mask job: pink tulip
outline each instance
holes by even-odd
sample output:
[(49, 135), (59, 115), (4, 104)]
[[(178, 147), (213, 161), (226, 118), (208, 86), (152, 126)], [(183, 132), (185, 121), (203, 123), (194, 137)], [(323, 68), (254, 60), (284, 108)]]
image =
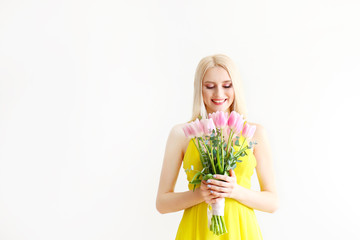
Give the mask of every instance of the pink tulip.
[(216, 124), (216, 119), (217, 115), (214, 113), (209, 113), (208, 116), (209, 119), (212, 119), (216, 127), (217, 127)]
[(249, 131), (250, 125), (247, 123), (245, 123), (242, 130), (242, 135), (246, 138), (247, 135)]
[(220, 111), (217, 112), (217, 118), (216, 116), (217, 122), (217, 124), (219, 128), (223, 128), (224, 127), (226, 123), (225, 120), (225, 116), (224, 112)]
[(213, 119), (214, 124), (216, 120), (216, 114), (214, 113), (209, 113), (208, 116), (209, 120), (210, 118)]
[(255, 132), (256, 128), (256, 126), (254, 125), (248, 125), (250, 126), (248, 131), (246, 135), (244, 136), (250, 140), (253, 136)]
[(208, 119), (201, 119), (200, 122), (202, 124), (205, 136), (206, 135), (211, 135), (212, 131), (215, 130), (215, 126), (212, 118)]
[(234, 131), (236, 135), (240, 134), (241, 130), (242, 130), (244, 121), (243, 116), (244, 115), (241, 115), (235, 111), (232, 111), (228, 120), (228, 126)]
[(227, 125), (228, 119), (228, 113), (226, 113), (222, 111), (218, 111), (216, 112), (211, 114), (210, 112), (209, 117), (210, 118), (212, 118), (217, 129), (218, 128), (222, 129)]
[(237, 120), (235, 130), (235, 134), (238, 135), (242, 132), (244, 123), (245, 121), (242, 116), (241, 114), (240, 116)]
[(232, 129), (234, 129), (235, 128), (238, 117), (238, 114), (234, 111), (232, 111), (228, 120), (228, 126)]
[(189, 138), (193, 138), (195, 135), (194, 131), (190, 125), (190, 123), (187, 124), (182, 128), (184, 132), (186, 137)]
[(195, 133), (196, 138), (197, 137), (200, 137), (204, 135), (204, 130), (202, 125), (199, 120), (199, 119), (194, 120), (196, 121), (191, 122), (191, 126), (193, 129)]

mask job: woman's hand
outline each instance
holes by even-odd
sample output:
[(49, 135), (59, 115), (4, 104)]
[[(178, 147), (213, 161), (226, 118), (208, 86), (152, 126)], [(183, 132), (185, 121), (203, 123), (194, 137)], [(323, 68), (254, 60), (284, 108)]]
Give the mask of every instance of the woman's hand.
[[(236, 177), (234, 170), (229, 170), (230, 176), (216, 174), (215, 179), (210, 179), (206, 182), (207, 186), (207, 188), (210, 192), (210, 194), (209, 198), (213, 199), (220, 198), (226, 198), (224, 197), (230, 198), (234, 198), (235, 191), (236, 191), (239, 185), (237, 184)], [(220, 180), (224, 180), (225, 181), (218, 181)]]
[(202, 179), (200, 188), (198, 188), (198, 190), (200, 194), (202, 199), (208, 204), (210, 204), (215, 203), (221, 199), (221, 198), (216, 196), (212, 194), (210, 188), (208, 186), (209, 184), (205, 181), (203, 180)]

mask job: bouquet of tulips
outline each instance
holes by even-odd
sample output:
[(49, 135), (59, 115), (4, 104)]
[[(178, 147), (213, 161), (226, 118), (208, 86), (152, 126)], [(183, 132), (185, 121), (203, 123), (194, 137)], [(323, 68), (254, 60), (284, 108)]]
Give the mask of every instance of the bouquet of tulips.
[[(245, 151), (252, 148), (252, 145), (257, 143), (255, 142), (250, 142), (247, 147), (243, 147), (246, 139), (250, 140), (253, 136), (257, 126), (252, 126), (248, 124), (239, 113), (232, 111), (228, 117), (228, 114), (221, 111), (216, 112), (208, 115), (208, 119), (197, 119), (194, 121), (186, 124), (183, 128), (185, 135), (193, 141), (198, 150), (203, 169), (195, 174), (190, 184), (194, 184), (194, 191), (197, 184), (201, 184), (202, 180), (212, 179), (214, 174), (220, 174), (229, 176), (230, 169), (235, 169), (237, 162), (242, 162), (237, 158), (247, 155)], [(208, 211), (209, 225), (210, 231), (217, 235), (221, 235), (227, 232), (224, 219), (225, 198), (224, 200), (211, 205), (211, 211)], [(235, 152), (233, 145), (233, 138), (236, 137), (235, 145), (240, 147), (239, 151)], [(239, 139), (242, 134), (244, 136), (244, 140), (240, 146)], [(187, 171), (194, 170), (192, 165), (190, 169), (185, 170)], [(227, 136), (227, 142), (225, 140)]]

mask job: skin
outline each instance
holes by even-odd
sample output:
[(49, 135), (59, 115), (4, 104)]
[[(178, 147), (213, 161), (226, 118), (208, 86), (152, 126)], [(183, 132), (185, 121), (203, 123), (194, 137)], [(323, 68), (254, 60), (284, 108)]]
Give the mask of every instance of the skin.
[[(207, 70), (206, 74), (204, 75), (203, 82), (202, 93), (205, 106), (208, 113), (212, 113), (218, 111), (222, 111), (230, 113), (230, 107), (234, 100), (234, 96), (235, 96), (230, 77), (225, 69), (221, 67), (214, 67)], [(221, 100), (226, 99), (225, 103), (221, 105), (217, 105), (212, 101), (213, 99), (217, 100)]]
[[(252, 125), (256, 125), (256, 130), (252, 140), (255, 140), (258, 144), (254, 146), (253, 152), (257, 162), (256, 171), (260, 187), (260, 191), (256, 191), (237, 185), (235, 173), (232, 169), (229, 176), (221, 175), (217, 175), (208, 182), (202, 181), (201, 186), (194, 191), (174, 192), (175, 186), (184, 155), (186, 151), (189, 141), (184, 134), (182, 128), (186, 123), (175, 125), (171, 130), (167, 141), (159, 185), (156, 203), (157, 210), (162, 214), (166, 213), (179, 211), (193, 206), (202, 202), (210, 203), (214, 203), (225, 197), (234, 199), (246, 206), (261, 211), (272, 213), (278, 209), (278, 198), (276, 188), (274, 172), (270, 146), (267, 133), (263, 126), (259, 124), (248, 122)], [(203, 87), (202, 92), (205, 106), (209, 114), (220, 110), (230, 112), (230, 107), (234, 99), (234, 91), (231, 85), (231, 80), (226, 70), (220, 67), (209, 68), (203, 79)], [(221, 105), (214, 104), (211, 99), (228, 99), (225, 103)]]

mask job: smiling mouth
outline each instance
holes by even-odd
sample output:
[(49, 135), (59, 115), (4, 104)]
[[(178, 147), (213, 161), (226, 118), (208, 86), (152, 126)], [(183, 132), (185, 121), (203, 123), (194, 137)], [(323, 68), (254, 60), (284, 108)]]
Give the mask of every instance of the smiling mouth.
[(221, 100), (216, 100), (212, 99), (211, 101), (217, 105), (223, 104), (227, 99)]

